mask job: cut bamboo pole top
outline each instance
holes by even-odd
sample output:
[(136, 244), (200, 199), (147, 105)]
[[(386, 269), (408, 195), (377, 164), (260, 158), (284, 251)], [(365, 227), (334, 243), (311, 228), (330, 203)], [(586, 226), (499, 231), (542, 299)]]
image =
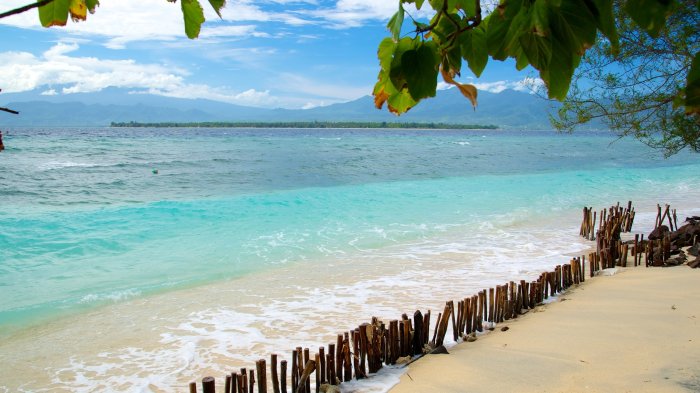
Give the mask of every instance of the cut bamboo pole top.
[(628, 268), (611, 277), (600, 277), (586, 282), (563, 295), (560, 301), (548, 304), (522, 317), (505, 323), (509, 328), (506, 332), (496, 331), (480, 337), (476, 342), (460, 344), (450, 350), (451, 354), (429, 356), (412, 364), (392, 393), (437, 391), (444, 392), (494, 392), (503, 391), (532, 392), (569, 392), (581, 391), (602, 392), (630, 391), (639, 392), (681, 392), (700, 391), (700, 301), (699, 272), (684, 266), (662, 269)]

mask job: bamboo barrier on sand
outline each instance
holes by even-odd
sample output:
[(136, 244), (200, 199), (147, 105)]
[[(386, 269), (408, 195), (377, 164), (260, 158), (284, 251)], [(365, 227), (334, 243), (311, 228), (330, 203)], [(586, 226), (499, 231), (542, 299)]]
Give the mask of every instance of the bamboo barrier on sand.
[[(328, 391), (328, 385), (339, 385), (350, 380), (367, 378), (378, 372), (386, 365), (406, 364), (428, 353), (439, 352), (449, 331), (454, 341), (474, 341), (476, 333), (494, 329), (496, 324), (515, 318), (542, 304), (551, 297), (585, 281), (587, 272), (590, 278), (603, 268), (628, 265), (628, 254), (632, 256), (634, 266), (641, 265), (643, 255), (647, 266), (653, 265), (654, 251), (660, 247), (663, 256), (670, 251), (670, 242), (667, 236), (656, 242), (644, 241), (644, 236), (636, 235), (633, 243), (623, 245), (618, 234), (631, 231), (635, 213), (630, 201), (625, 209), (621, 208), (619, 204), (601, 212), (599, 217), (591, 208), (584, 207), (580, 235), (587, 239), (596, 241), (597, 250), (585, 256), (570, 259), (569, 263), (555, 266), (551, 271), (543, 272), (535, 281), (511, 281), (481, 291), (457, 301), (447, 301), (442, 312), (438, 313), (431, 336), (431, 311), (416, 310), (411, 320), (406, 313), (399, 318), (385, 322), (376, 317), (354, 329), (338, 334), (336, 342), (318, 348), (318, 352), (312, 354), (308, 348), (296, 347), (291, 353), (291, 366), (288, 370), (288, 360), (280, 360), (277, 354), (270, 355), (269, 374), (266, 360), (260, 358), (255, 365), (255, 371), (243, 368), (224, 377), (223, 393), (254, 393), (257, 382), (257, 393), (268, 393), (268, 381), (274, 393), (312, 393), (311, 379), (313, 375), (315, 392)], [(216, 393), (215, 378), (207, 376), (201, 380), (202, 393)], [(657, 216), (657, 227), (664, 219), (675, 220), (675, 211), (667, 208)], [(193, 381), (189, 385), (189, 393), (197, 393), (197, 384)], [(596, 217), (600, 218), (595, 232)]]

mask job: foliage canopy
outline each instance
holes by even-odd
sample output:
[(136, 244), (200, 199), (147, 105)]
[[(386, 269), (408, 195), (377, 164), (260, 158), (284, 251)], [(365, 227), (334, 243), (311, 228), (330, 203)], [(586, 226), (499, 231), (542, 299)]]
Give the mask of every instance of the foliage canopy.
[[(651, 146), (662, 149), (667, 157), (687, 147), (696, 152), (700, 151), (700, 123), (697, 116), (686, 116), (683, 99), (683, 89), (691, 68), (700, 48), (700, 11), (691, 0), (679, 0), (676, 11), (667, 18), (666, 24), (654, 38), (637, 28), (629, 17), (625, 15), (621, 2), (615, 2), (615, 12), (618, 17), (619, 47), (616, 54), (608, 42), (603, 42), (589, 49), (575, 73), (571, 90), (557, 116), (552, 118), (553, 125), (560, 130), (570, 131), (577, 126), (594, 120), (617, 132), (621, 136), (633, 136)], [(688, 91), (688, 98), (693, 96), (692, 91)]]

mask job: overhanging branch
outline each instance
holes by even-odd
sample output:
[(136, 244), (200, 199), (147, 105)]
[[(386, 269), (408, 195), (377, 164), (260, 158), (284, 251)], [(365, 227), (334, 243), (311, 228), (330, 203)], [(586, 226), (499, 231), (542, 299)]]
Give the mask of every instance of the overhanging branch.
[(3, 111), (8, 112), (14, 114), (19, 114), (19, 112), (8, 108), (0, 107), (0, 111)]
[(40, 7), (49, 4), (55, 0), (41, 0), (34, 3), (29, 4), (0, 14), (0, 19), (25, 12), (34, 8)]

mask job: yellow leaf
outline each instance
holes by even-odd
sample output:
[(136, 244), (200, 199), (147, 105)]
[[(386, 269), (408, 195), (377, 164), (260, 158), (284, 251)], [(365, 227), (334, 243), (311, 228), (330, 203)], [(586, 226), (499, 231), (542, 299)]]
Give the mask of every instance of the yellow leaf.
[(382, 88), (381, 90), (375, 93), (375, 99), (374, 97), (375, 106), (377, 109), (381, 109), (389, 97), (389, 94)]
[(443, 78), (446, 83), (454, 85), (459, 89), (462, 95), (469, 99), (473, 107), (476, 108), (477, 104), (477, 90), (475, 86), (470, 84), (462, 84), (454, 81), (453, 77), (450, 72), (446, 72), (441, 66), (440, 70)]
[(83, 21), (86, 20), (87, 12), (87, 8), (85, 0), (71, 0), (69, 10), (71, 17), (74, 22), (81, 20)]

